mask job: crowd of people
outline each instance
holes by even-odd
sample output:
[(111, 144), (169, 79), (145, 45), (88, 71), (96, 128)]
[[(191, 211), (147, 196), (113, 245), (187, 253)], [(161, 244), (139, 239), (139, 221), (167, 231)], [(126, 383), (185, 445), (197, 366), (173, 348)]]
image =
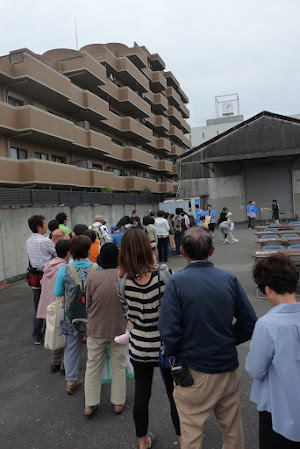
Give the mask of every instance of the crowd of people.
[[(214, 252), (213, 237), (215, 229), (216, 212), (209, 205), (206, 212), (196, 206), (196, 217), (189, 216), (179, 207), (174, 215), (160, 210), (155, 213), (151, 211), (141, 220), (136, 209), (131, 216), (124, 216), (109, 230), (102, 215), (97, 215), (92, 224), (76, 224), (72, 230), (67, 227), (68, 216), (61, 212), (48, 225), (50, 233), (48, 237), (45, 217), (36, 215), (29, 218), (28, 223), (32, 234), (25, 244), (29, 260), (28, 283), (32, 287), (34, 303), (33, 336), (35, 344), (42, 344), (48, 306), (57, 299), (62, 302), (61, 331), (66, 337), (65, 346), (52, 351), (51, 373), (65, 372), (67, 394), (73, 395), (84, 386), (84, 415), (91, 418), (101, 401), (101, 371), (108, 351), (111, 365), (111, 401), (115, 414), (123, 413), (126, 400), (126, 370), (130, 363), (134, 370), (135, 388), (133, 407), (133, 418), (140, 449), (148, 449), (155, 444), (155, 435), (148, 430), (149, 408), (154, 370), (159, 366), (169, 402), (171, 418), (181, 449), (201, 449), (205, 421), (213, 412), (221, 427), (225, 449), (244, 449), (244, 440), (240, 407), (240, 376), (237, 346), (253, 338), (245, 367), (254, 380), (251, 395), (259, 410), (259, 435), (261, 448), (275, 448), (300, 447), (300, 420), (298, 410), (298, 402), (300, 311), (295, 296), (299, 273), (284, 255), (274, 255), (257, 264), (254, 269), (254, 279), (273, 307), (264, 317), (258, 320), (249, 299), (235, 275), (215, 267), (209, 259)], [(234, 242), (231, 214), (225, 207), (220, 214), (219, 222), (222, 241)], [(176, 274), (165, 264), (172, 251), (186, 259), (188, 265)], [(80, 359), (82, 346), (85, 341), (87, 346), (85, 380), (79, 378)], [(73, 319), (70, 312), (77, 299), (87, 316)]]

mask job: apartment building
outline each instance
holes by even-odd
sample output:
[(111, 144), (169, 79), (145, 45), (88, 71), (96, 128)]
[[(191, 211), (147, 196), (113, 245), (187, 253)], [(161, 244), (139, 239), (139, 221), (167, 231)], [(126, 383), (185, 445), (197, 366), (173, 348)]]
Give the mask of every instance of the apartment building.
[(155, 193), (177, 192), (177, 173), (176, 158), (191, 148), (191, 141), (184, 135), (190, 132), (190, 127), (186, 121), (189, 116), (187, 107), (188, 99), (172, 72), (165, 70), (165, 63), (158, 54), (151, 54), (146, 47), (135, 44), (132, 48), (116, 43), (112, 44), (95, 44), (83, 47), (78, 51), (70, 49), (53, 49), (40, 56), (27, 49), (16, 50), (0, 58), (0, 187), (22, 187), (96, 191), (108, 186), (115, 191), (138, 191), (147, 186)]

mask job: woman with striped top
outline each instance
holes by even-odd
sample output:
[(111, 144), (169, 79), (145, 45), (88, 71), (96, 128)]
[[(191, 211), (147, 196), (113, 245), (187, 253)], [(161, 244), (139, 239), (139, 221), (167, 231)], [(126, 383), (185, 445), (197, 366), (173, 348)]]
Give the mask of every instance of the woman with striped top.
[[(135, 393), (133, 411), (134, 420), (140, 449), (150, 448), (154, 442), (154, 435), (148, 431), (148, 405), (150, 400), (154, 367), (158, 366), (159, 351), (161, 344), (158, 322), (160, 309), (160, 302), (165, 288), (165, 284), (154, 266), (156, 262), (154, 254), (151, 248), (150, 241), (145, 232), (132, 227), (122, 238), (119, 257), (120, 277), (126, 276), (124, 298), (120, 298), (127, 311), (128, 320), (134, 325), (130, 333), (129, 346), (129, 353), (134, 368), (135, 378)], [(179, 419), (169, 386), (172, 381), (169, 369), (164, 378), (171, 406), (171, 413), (173, 422), (177, 435), (180, 435)]]

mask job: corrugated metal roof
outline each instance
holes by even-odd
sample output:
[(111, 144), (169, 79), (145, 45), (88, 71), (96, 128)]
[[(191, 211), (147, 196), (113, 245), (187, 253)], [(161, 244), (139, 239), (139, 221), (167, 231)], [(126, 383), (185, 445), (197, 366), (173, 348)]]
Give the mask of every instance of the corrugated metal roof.
[(295, 154), (300, 154), (300, 120), (293, 117), (289, 117), (273, 113), (267, 111), (263, 111), (255, 116), (237, 125), (229, 130), (189, 151), (179, 158), (183, 161), (187, 161), (191, 159), (195, 160), (196, 154), (203, 163), (210, 162), (216, 162), (275, 156), (281, 156)]

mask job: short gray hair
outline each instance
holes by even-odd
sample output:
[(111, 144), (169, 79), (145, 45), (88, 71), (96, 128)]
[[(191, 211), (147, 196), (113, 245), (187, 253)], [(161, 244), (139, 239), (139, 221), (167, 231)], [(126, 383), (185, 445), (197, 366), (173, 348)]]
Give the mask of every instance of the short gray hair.
[(212, 237), (209, 231), (208, 232), (205, 228), (196, 226), (189, 229), (185, 232), (182, 238), (182, 246), (187, 257), (191, 260), (207, 260), (211, 252), (212, 246)]

